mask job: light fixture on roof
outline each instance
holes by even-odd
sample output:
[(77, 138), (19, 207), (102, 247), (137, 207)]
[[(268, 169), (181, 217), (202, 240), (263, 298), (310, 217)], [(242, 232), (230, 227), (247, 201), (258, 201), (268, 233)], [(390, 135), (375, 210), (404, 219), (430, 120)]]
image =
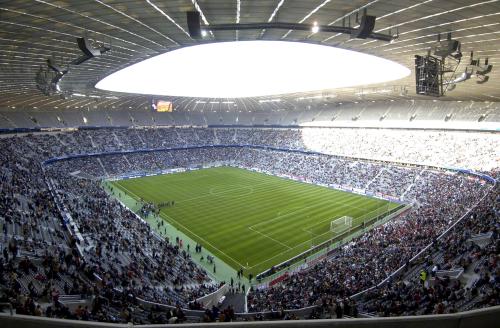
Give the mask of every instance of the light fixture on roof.
[[(350, 26), (317, 25), (317, 29), (327, 33), (335, 33), (348, 34), (352, 38), (366, 39), (368, 38), (387, 42), (399, 36), (397, 35), (385, 34), (374, 32), (376, 17), (367, 14), (366, 8), (364, 8), (362, 14), (359, 24), (359, 27), (355, 28)], [(230, 23), (226, 24), (214, 24), (202, 26), (206, 31), (229, 31), (250, 30), (279, 29), (299, 31), (311, 31), (312, 28), (310, 24), (300, 23), (276, 22), (242, 23), (238, 23), (234, 24)], [(189, 34), (192, 39), (202, 39), (200, 12), (197, 11), (186, 11)]]
[(320, 29), (318, 24), (315, 20), (311, 29), (312, 33), (314, 34), (318, 32), (319, 32)]
[(460, 49), (461, 45), (460, 41), (452, 39), (451, 32), (447, 32), (447, 39), (444, 41), (441, 40), (441, 36), (439, 33), (437, 37), (437, 42), (432, 49), (435, 56), (441, 57), (443, 61), (446, 57), (450, 56), (458, 60), (463, 56)]
[(281, 99), (280, 98), (276, 98), (274, 99), (263, 99), (259, 100), (259, 103), (264, 103), (277, 102), (281, 102)]
[(206, 37), (207, 35), (207, 31), (203, 29), (201, 31), (201, 35), (202, 37)]
[(309, 96), (302, 96), (294, 99), (297, 101), (306, 100), (310, 100), (326, 98), (327, 99), (331, 98), (335, 98), (338, 96), (334, 94), (329, 94), (322, 93), (324, 94)]

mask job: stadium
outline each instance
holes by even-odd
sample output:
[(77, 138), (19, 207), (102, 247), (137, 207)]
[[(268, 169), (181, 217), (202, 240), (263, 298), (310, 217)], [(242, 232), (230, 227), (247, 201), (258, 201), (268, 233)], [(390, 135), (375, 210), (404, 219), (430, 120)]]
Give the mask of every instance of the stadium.
[(6, 0), (0, 2), (0, 250), (0, 323), (2, 327), (75, 327), (182, 326), (419, 327), (496, 327), (500, 313), (500, 191), (500, 82), (498, 72), (500, 45), (500, 0), (305, 0), (144, 0)]

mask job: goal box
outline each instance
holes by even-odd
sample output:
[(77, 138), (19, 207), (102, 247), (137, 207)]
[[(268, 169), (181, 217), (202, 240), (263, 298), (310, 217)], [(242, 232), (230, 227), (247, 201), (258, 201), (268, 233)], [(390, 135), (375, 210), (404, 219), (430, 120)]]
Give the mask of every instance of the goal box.
[(352, 222), (353, 218), (348, 216), (344, 216), (337, 219), (331, 221), (330, 227), (330, 231), (336, 235), (342, 234), (343, 233), (351, 229), (352, 227)]

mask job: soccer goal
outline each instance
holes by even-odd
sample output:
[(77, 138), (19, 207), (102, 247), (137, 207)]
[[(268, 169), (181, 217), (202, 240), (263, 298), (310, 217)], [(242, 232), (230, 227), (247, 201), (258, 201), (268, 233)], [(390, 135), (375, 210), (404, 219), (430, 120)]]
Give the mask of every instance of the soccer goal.
[(348, 216), (344, 216), (337, 219), (331, 221), (330, 230), (330, 231), (336, 235), (342, 234), (343, 233), (351, 229), (352, 227), (352, 222), (353, 218)]

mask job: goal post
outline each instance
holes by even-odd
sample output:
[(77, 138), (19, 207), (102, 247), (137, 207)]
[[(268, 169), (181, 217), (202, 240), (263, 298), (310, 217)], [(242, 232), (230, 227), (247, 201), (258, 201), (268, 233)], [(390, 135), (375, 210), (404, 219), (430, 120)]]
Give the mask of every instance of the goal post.
[(338, 235), (343, 233), (351, 229), (352, 227), (352, 222), (353, 218), (348, 216), (343, 216), (341, 217), (331, 221), (330, 227), (330, 231), (335, 235)]

